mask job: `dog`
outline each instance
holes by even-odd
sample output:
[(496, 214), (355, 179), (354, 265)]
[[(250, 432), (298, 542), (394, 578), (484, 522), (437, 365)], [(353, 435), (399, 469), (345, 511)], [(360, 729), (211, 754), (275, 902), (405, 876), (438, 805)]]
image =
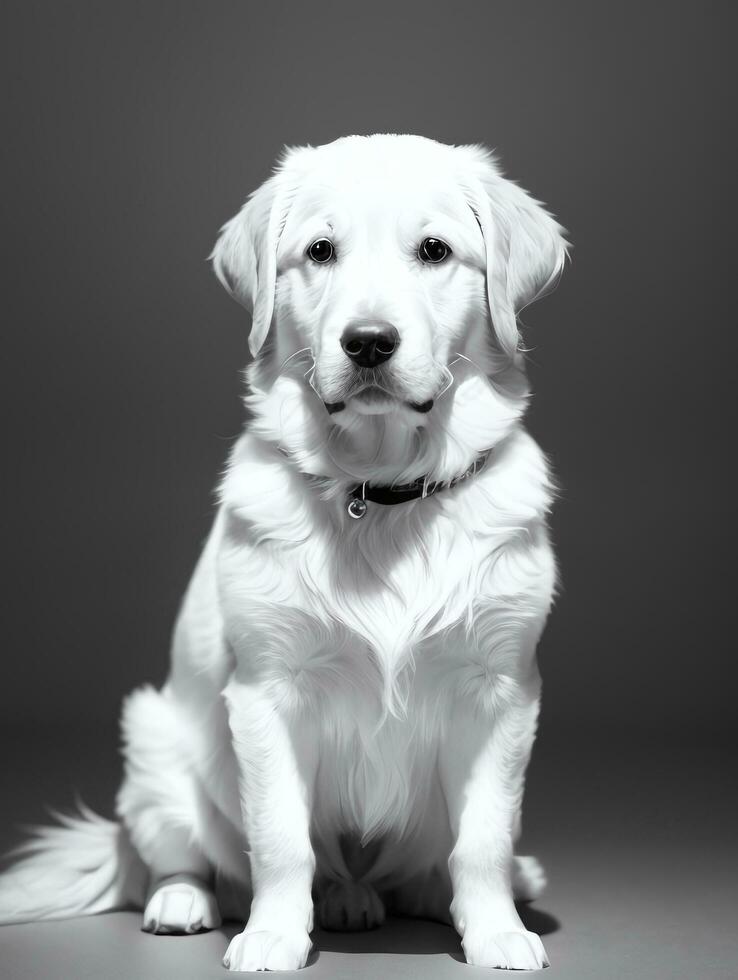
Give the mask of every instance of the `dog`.
[(540, 969), (548, 963), (540, 937), (526, 930), (513, 902), (538, 897), (545, 879), (537, 860), (516, 855), (525, 772), (535, 734), (541, 689), (535, 651), (556, 589), (557, 571), (546, 523), (555, 490), (546, 457), (522, 425), (529, 394), (517, 317), (522, 309), (556, 285), (568, 254), (564, 230), (542, 205), (502, 174), (494, 154), (481, 145), (448, 145), (414, 135), (349, 136), (321, 146), (286, 147), (272, 173), (222, 229), (211, 257), (217, 278), (251, 315), (247, 426), (230, 453), (212, 529), (182, 604), (173, 637), (170, 674), (161, 691), (145, 686), (126, 698), (122, 714), (125, 771), (113, 823), (86, 810), (38, 832), (0, 880), (0, 920), (16, 922), (143, 906), (143, 929), (155, 933), (189, 933), (217, 927), (225, 914), (249, 920), (224, 953), (231, 971), (293, 970), (307, 963), (315, 918), (327, 930), (378, 927), (388, 912), (453, 922), (470, 965), (516, 969)]

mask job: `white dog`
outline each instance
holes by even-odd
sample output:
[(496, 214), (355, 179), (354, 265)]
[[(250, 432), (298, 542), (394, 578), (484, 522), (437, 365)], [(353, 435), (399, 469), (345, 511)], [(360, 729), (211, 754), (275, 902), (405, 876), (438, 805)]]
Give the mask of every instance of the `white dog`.
[(140, 903), (146, 931), (186, 933), (215, 927), (226, 912), (249, 916), (245, 929), (231, 941), (223, 962), (232, 971), (301, 968), (309, 956), (314, 915), (326, 929), (372, 928), (389, 912), (453, 921), (469, 964), (533, 970), (547, 963), (541, 940), (524, 928), (513, 901), (538, 895), (544, 878), (535, 859), (514, 857), (526, 767), (535, 732), (540, 686), (535, 651), (551, 603), (556, 573), (545, 521), (553, 493), (545, 457), (521, 425), (528, 395), (515, 315), (556, 282), (567, 254), (561, 228), (539, 203), (501, 175), (492, 154), (479, 145), (449, 146), (418, 136), (381, 134), (286, 150), (274, 172), (223, 229), (212, 256), (217, 276), (252, 315), (247, 429), (234, 447), (220, 491), (220, 508), (175, 626), (170, 677), (160, 692), (148, 687), (131, 694), (124, 706), (125, 776), (117, 801), (118, 824), (88, 812), (42, 831), (0, 881), (0, 919), (10, 921), (71, 916)]

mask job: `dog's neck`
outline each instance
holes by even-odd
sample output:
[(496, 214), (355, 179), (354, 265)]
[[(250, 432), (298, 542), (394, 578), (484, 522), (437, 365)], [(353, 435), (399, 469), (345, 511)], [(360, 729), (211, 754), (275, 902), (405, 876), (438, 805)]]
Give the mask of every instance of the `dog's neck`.
[(517, 366), (494, 378), (483, 375), (473, 363), (460, 360), (453, 368), (454, 382), (426, 415), (421, 416), (402, 406), (383, 415), (363, 415), (347, 409), (332, 416), (305, 378), (303, 365), (270, 378), (258, 363), (250, 365), (246, 372), (249, 389), (245, 402), (252, 415), (249, 431), (286, 453), (304, 473), (330, 478), (339, 490), (357, 482), (370, 481), (376, 484), (406, 483), (425, 477), (432, 481), (450, 481), (468, 469), (481, 452), (496, 447), (520, 421), (526, 408), (528, 387), (523, 373)]

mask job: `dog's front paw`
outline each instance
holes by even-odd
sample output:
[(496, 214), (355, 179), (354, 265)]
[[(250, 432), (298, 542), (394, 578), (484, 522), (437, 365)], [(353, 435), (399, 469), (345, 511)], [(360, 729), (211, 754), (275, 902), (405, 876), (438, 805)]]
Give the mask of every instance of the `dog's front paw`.
[(372, 929), (381, 925), (385, 917), (384, 906), (376, 891), (370, 884), (354, 881), (339, 881), (328, 885), (317, 906), (318, 921), (325, 929), (339, 931), (359, 931)]
[(519, 970), (536, 970), (548, 966), (548, 960), (542, 943), (538, 935), (532, 932), (521, 930), (502, 932), (492, 932), (472, 929), (465, 932), (462, 944), (467, 962), (471, 965), (492, 968)]
[(270, 970), (296, 970), (305, 966), (312, 944), (307, 931), (297, 931), (293, 933), (252, 930), (247, 926), (242, 933), (235, 936), (231, 941), (222, 962), (229, 970), (237, 972), (252, 972)]
[(214, 895), (204, 883), (192, 876), (183, 875), (161, 882), (147, 902), (143, 917), (143, 931), (159, 934), (188, 934), (216, 928), (222, 923)]

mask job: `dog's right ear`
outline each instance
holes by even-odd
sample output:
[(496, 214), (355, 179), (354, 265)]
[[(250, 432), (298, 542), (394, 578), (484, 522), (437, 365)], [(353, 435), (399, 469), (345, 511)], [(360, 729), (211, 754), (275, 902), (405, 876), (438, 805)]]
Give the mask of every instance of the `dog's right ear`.
[(249, 338), (249, 347), (254, 358), (258, 353), (268, 334), (272, 319), (276, 284), (276, 264), (277, 228), (273, 216), (276, 193), (276, 177), (271, 177), (252, 194), (237, 215), (224, 225), (210, 257), (216, 276), (232, 297), (242, 304), (252, 316), (252, 326)]
[(232, 297), (242, 304), (252, 316), (252, 326), (249, 338), (249, 347), (254, 358), (258, 355), (268, 335), (274, 311), (277, 267), (277, 249), (294, 191), (296, 181), (287, 166), (299, 151), (310, 148), (286, 148), (272, 176), (250, 195), (246, 203), (237, 215), (224, 225), (210, 257), (217, 277)]

